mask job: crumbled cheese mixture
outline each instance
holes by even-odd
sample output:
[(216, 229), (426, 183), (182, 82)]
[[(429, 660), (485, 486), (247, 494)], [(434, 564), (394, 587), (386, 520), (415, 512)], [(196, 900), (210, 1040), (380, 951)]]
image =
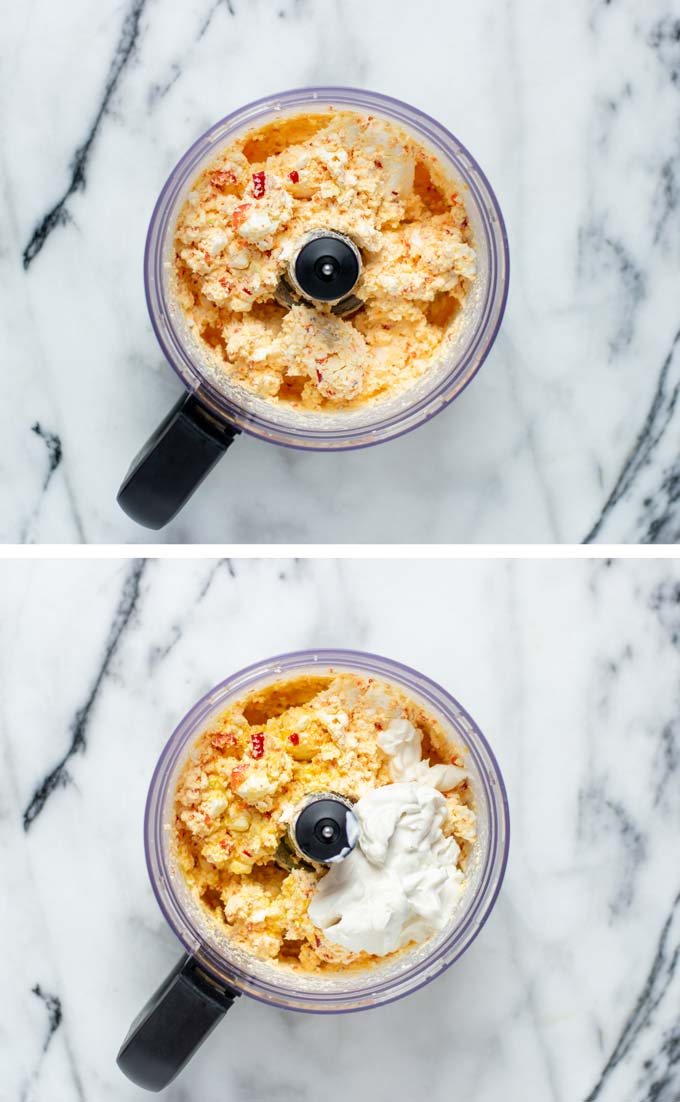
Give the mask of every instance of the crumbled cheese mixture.
[[(313, 972), (368, 966), (380, 959), (364, 953), (351, 953), (326, 939), (308, 916), (308, 906), (325, 868), (308, 866), (290, 869), (277, 864), (276, 855), (297, 804), (311, 792), (332, 791), (353, 800), (394, 780), (395, 763), (380, 746), (381, 733), (397, 720), (407, 719), (422, 735), (422, 756), (435, 766), (463, 764), (461, 750), (453, 746), (440, 724), (398, 688), (373, 679), (331, 672), (328, 676), (298, 678), (262, 689), (229, 707), (197, 741), (180, 776), (176, 792), (174, 846), (178, 863), (193, 892), (237, 946), (258, 958), (296, 970)], [(476, 834), (473, 796), (466, 779), (446, 794), (447, 818), (443, 831), (461, 847), (457, 865), (463, 869)]]
[[(475, 277), (475, 253), (463, 199), (441, 162), (401, 129), (378, 117), (342, 112), (331, 115), (303, 115), (274, 122), (233, 142), (198, 176), (177, 220), (173, 290), (191, 330), (216, 368), (261, 397), (305, 410), (350, 409), (389, 397), (417, 381), (455, 336), (455, 318)], [(329, 306), (296, 306), (288, 310), (275, 302), (275, 289), (306, 233), (327, 228), (350, 236), (362, 253), (363, 273), (354, 293), (366, 303), (357, 314), (342, 319), (331, 314)]]

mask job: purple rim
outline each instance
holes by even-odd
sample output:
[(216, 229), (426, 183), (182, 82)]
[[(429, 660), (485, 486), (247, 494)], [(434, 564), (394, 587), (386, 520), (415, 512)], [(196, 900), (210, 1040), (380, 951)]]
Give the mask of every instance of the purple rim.
[[(455, 400), (476, 376), (495, 342), (506, 309), (509, 281), (509, 252), (506, 228), (498, 200), (484, 172), (465, 146), (433, 117), (393, 97), (366, 90), (340, 86), (300, 88), (257, 99), (221, 119), (197, 139), (172, 170), (153, 209), (144, 251), (144, 280), (147, 305), (154, 332), (166, 358), (187, 389), (192, 390), (219, 418), (260, 439), (299, 450), (354, 450), (395, 439), (426, 423)], [(436, 387), (412, 405), (378, 421), (348, 429), (294, 428), (240, 407), (206, 379), (187, 351), (173, 326), (162, 289), (163, 248), (173, 206), (187, 178), (192, 178), (206, 155), (197, 156), (200, 150), (211, 148), (215, 133), (229, 127), (232, 135), (281, 108), (319, 106), (329, 101), (375, 112), (396, 120), (437, 150), (454, 167), (456, 175), (463, 179), (474, 199), (484, 233), (489, 257), (489, 286), (479, 322), (465, 352)]]
[[(391, 1003), (422, 987), (451, 966), (473, 943), (492, 911), (503, 882), (508, 859), (510, 822), (507, 794), (498, 763), (484, 735), (466, 709), (438, 683), (405, 664), (367, 652), (325, 649), (290, 652), (247, 666), (212, 688), (185, 715), (164, 747), (154, 770), (147, 797), (144, 820), (144, 841), (147, 870), (160, 910), (187, 952), (198, 957), (217, 980), (235, 986), (245, 994), (267, 1004), (302, 1012), (348, 1013)], [(225, 706), (227, 699), (268, 678), (290, 674), (317, 664), (325, 668), (339, 668), (371, 674), (391, 680), (426, 700), (465, 740), (479, 774), (489, 814), (489, 841), (483, 869), (471, 903), (462, 920), (432, 954), (403, 971), (355, 992), (297, 992), (246, 974), (204, 942), (174, 895), (163, 843), (163, 806), (184, 750), (204, 728), (207, 717)], [(457, 720), (462, 717), (468, 729), (462, 732)], [(190, 938), (185, 933), (185, 927), (193, 931)]]

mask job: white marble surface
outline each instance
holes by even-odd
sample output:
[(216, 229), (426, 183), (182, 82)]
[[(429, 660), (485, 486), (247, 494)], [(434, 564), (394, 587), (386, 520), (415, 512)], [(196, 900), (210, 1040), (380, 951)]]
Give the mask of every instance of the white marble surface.
[(164, 362), (147, 318), (142, 285), (142, 252), (148, 219), (165, 176), (191, 141), (215, 120), (253, 97), (323, 81), (375, 88), (412, 102), (447, 124), (477, 156), (497, 191), (508, 222), (512, 260), (511, 296), (501, 338), (472, 388), (426, 428), (377, 449), (323, 457), (294, 453), (242, 438), (182, 515), (156, 539), (174, 542), (479, 542), (676, 541), (680, 534), (677, 395), (680, 384), (678, 265), (680, 258), (680, 10), (669, 0), (577, 0), (570, 4), (445, 0), (188, 0), (102, 0), (95, 7), (83, 0), (58, 5), (39, 0), (9, 6), (3, 16), (0, 89), (6, 108), (0, 150), (3, 214), (0, 253), (3, 364), (1, 536), (5, 541), (145, 542), (150, 537), (118, 511), (114, 494), (132, 456), (180, 391), (180, 383)]
[(143, 566), (120, 561), (5, 563), (0, 571), (0, 754), (3, 982), (0, 1004), (0, 1096), (4, 1102), (131, 1102), (144, 1096), (118, 1073), (114, 1056), (132, 1018), (178, 956), (178, 945), (161, 918), (145, 874), (141, 834), (144, 794), (158, 753), (176, 722), (205, 689), (244, 664), (291, 648), (336, 645), (374, 650), (415, 665), (448, 687), (474, 715), (496, 750), (509, 788), (513, 834), (506, 882), (490, 922), (462, 960), (427, 988), (392, 1006), (356, 1015), (324, 1018), (274, 1011), (242, 998), (166, 1096), (171, 1102), (344, 1102), (427, 1097), (432, 1102), (675, 1102), (680, 1096), (680, 914), (678, 844), (680, 825), (680, 566), (670, 562), (301, 562), (236, 560), (228, 563), (160, 561)]

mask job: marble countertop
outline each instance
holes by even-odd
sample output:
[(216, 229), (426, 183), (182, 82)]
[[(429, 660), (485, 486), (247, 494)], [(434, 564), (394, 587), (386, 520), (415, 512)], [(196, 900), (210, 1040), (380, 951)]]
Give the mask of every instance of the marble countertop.
[(1, 148), (4, 213), (0, 252), (4, 397), (0, 419), (3, 442), (0, 537), (7, 542), (147, 542), (150, 536), (120, 513), (114, 495), (132, 457), (180, 392), (180, 384), (162, 358), (147, 317), (142, 284), (142, 251), (151, 209), (168, 172), (193, 139), (218, 118), (253, 98), (309, 83), (352, 84), (394, 94), (438, 117), (475, 153), (499, 195), (511, 238), (512, 278), (507, 315), (499, 340), (473, 387), (426, 428), (376, 449), (328, 456), (295, 453), (242, 438), (178, 519), (154, 539), (173, 542), (483, 542), (676, 541), (680, 535), (678, 435), (680, 365), (677, 273), (680, 256), (680, 19), (670, 0), (581, 0), (567, 4), (385, 0), (195, 0), (179, 5), (160, 0), (75, 0), (58, 6), (40, 1), (10, 7), (4, 15), (0, 90), (6, 109)]
[(178, 957), (178, 944), (162, 919), (148, 883), (142, 849), (142, 807), (155, 760), (176, 722), (202, 692), (243, 665), (286, 650), (329, 645), (371, 650), (407, 662), (441, 682), (470, 710), (494, 746), (508, 785), (513, 836), (506, 880), (496, 908), (477, 940), (458, 964), (427, 987), (396, 1004), (363, 1014), (323, 1017), (275, 1011), (243, 997), (165, 1096), (171, 1102), (305, 1102), (322, 1096), (330, 1102), (394, 1098), (465, 1099), (471, 1102), (675, 1102), (680, 1096), (678, 1001), (680, 995), (680, 873), (678, 862), (680, 751), (680, 566), (671, 562), (352, 562), (236, 560), (6, 563), (0, 590), (0, 675), (3, 685), (0, 733), (0, 850), (2, 857), (3, 996), (0, 1011), (0, 1096), (4, 1102), (131, 1102), (145, 1097), (116, 1070), (115, 1054), (130, 1022)]

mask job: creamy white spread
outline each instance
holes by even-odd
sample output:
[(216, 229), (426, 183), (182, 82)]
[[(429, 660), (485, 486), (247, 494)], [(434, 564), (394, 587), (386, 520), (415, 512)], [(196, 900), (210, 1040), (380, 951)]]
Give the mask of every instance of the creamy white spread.
[(359, 824), (359, 843), (346, 859), (332, 867), (319, 884), (308, 910), (311, 921), (323, 931), (326, 939), (352, 952), (364, 952), (384, 956), (413, 942), (422, 942), (447, 924), (460, 894), (463, 875), (456, 865), (460, 849), (455, 840), (444, 835), (442, 829), (447, 813), (445, 798), (428, 783), (404, 782), (380, 787), (364, 795), (353, 808)]
[(405, 718), (397, 718), (392, 720), (386, 729), (378, 734), (377, 740), (379, 747), (390, 757), (389, 770), (393, 781), (419, 781), (445, 792), (452, 790), (466, 778), (467, 772), (458, 766), (438, 764), (431, 766), (428, 759), (421, 760), (422, 744), (421, 732)]
[(328, 940), (352, 952), (364, 952), (384, 956), (412, 942), (421, 942), (445, 926), (458, 899), (463, 877), (456, 865), (460, 851), (455, 839), (444, 835), (442, 827), (447, 817), (447, 804), (441, 793), (450, 791), (467, 777), (466, 771), (454, 765), (430, 765), (429, 760), (421, 760), (422, 734), (406, 718), (394, 718), (377, 737), (379, 747), (390, 757), (389, 770), (395, 783), (369, 791), (353, 807), (359, 830), (358, 844), (352, 852), (329, 871), (319, 885), (309, 907), (309, 915)]

